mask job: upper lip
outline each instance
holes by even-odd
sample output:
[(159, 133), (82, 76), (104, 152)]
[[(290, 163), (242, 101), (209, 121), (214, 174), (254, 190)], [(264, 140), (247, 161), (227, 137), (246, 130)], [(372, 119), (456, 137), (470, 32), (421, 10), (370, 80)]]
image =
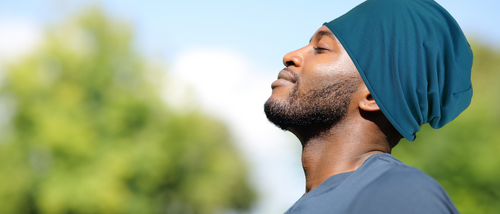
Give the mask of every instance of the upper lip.
[(289, 81), (293, 83), (296, 83), (296, 79), (286, 68), (282, 70), (281, 70), (278, 75), (278, 79), (283, 79)]

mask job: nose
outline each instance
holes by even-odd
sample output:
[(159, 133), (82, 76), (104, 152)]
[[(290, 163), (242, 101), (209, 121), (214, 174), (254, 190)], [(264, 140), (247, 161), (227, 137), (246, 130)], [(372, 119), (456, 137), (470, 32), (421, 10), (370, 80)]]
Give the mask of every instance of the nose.
[(283, 64), (287, 67), (291, 66), (300, 67), (303, 61), (303, 58), (300, 52), (301, 49), (290, 52), (283, 57)]

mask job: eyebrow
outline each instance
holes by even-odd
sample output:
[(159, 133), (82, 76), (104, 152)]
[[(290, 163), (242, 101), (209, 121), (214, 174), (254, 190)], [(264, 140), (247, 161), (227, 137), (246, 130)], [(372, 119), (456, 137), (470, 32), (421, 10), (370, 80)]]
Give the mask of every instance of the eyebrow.
[[(318, 33), (314, 36), (318, 38), (323, 36), (327, 36), (333, 39), (338, 42), (337, 38), (335, 36), (332, 32), (328, 31), (322, 31), (324, 30), (317, 32)], [(311, 42), (314, 37), (312, 38), (311, 38), (309, 42)]]

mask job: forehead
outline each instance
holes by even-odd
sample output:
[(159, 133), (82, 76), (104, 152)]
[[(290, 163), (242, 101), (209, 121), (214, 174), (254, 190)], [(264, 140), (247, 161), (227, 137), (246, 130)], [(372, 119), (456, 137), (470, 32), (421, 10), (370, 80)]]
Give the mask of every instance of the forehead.
[(315, 32), (311, 39), (311, 42), (314, 39), (318, 39), (324, 36), (327, 36), (331, 38), (336, 42), (338, 42), (337, 38), (336, 37), (331, 31), (328, 27), (324, 26), (322, 26)]
[(315, 35), (319, 33), (318, 32), (322, 31), (326, 31), (332, 33), (329, 28), (324, 25), (320, 27), (315, 33)]

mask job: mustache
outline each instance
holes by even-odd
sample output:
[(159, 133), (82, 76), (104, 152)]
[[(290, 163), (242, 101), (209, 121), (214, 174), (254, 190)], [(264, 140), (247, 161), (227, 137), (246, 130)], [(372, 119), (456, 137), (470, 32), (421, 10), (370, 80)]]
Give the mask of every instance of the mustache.
[(281, 69), (287, 71), (289, 74), (293, 76), (297, 83), (299, 83), (299, 78), (298, 74), (294, 71), (288, 68), (288, 67), (284, 67), (286, 68)]
[(281, 69), (287, 71), (295, 80), (295, 85), (292, 90), (289, 94), (289, 95), (292, 99), (292, 101), (297, 99), (298, 88), (300, 84), (300, 80), (298, 75), (297, 72), (296, 72), (292, 70), (287, 67)]

